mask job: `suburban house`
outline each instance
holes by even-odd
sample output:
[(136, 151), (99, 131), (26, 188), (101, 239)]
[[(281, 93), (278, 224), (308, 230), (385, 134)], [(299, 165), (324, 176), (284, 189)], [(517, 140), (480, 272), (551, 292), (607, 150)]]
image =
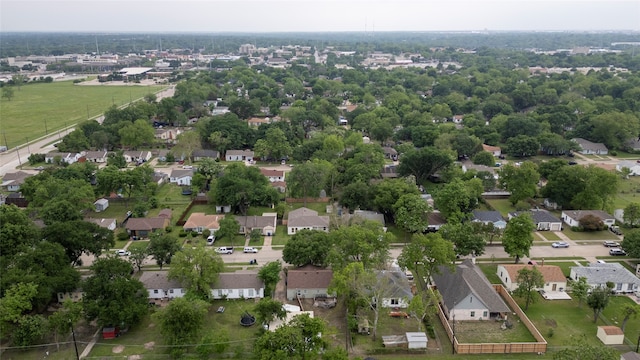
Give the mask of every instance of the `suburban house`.
[(153, 181), (159, 185), (166, 183), (169, 179), (169, 177), (167, 174), (160, 172), (154, 172), (153, 179)]
[(383, 147), (383, 150), (385, 158), (389, 159), (394, 161), (398, 159), (398, 151), (391, 147)]
[(155, 137), (156, 139), (165, 140), (165, 142), (170, 143), (174, 143), (177, 137), (181, 132), (179, 129), (173, 128), (156, 128), (155, 131)]
[(466, 259), (462, 263), (457, 265), (453, 271), (447, 266), (440, 266), (439, 273), (432, 275), (435, 286), (442, 296), (442, 303), (444, 312), (448, 319), (463, 320), (485, 320), (497, 318), (503, 318), (505, 314), (512, 312), (480, 269), (470, 259)]
[(150, 151), (124, 151), (123, 154), (125, 161), (129, 163), (132, 162), (140, 163), (149, 161), (151, 159), (152, 155)]
[(84, 221), (90, 222), (95, 224), (103, 228), (105, 228), (113, 231), (117, 228), (117, 223), (116, 219), (112, 218), (85, 218)]
[[(69, 300), (75, 303), (80, 301), (83, 299), (84, 293), (83, 288), (79, 287), (71, 291), (63, 292), (57, 292), (57, 299), (60, 304), (64, 303), (65, 301)], [(80, 285), (90, 276), (88, 275), (82, 275)]]
[(633, 293), (640, 289), (640, 279), (631, 272), (618, 263), (591, 263), (586, 266), (570, 267), (570, 279), (576, 281), (583, 276), (592, 288), (597, 287), (605, 287), (608, 281), (614, 284), (613, 291), (617, 293)]
[(634, 137), (625, 142), (625, 146), (626, 150), (631, 152), (640, 150), (640, 137)]
[(84, 155), (86, 162), (97, 163), (106, 163), (108, 158), (108, 154), (110, 154), (106, 151), (86, 151)]
[(509, 213), (508, 216), (509, 220), (523, 213), (529, 213), (533, 220), (536, 227), (536, 231), (562, 231), (562, 220), (561, 220), (550, 213), (549, 211), (541, 209), (531, 209), (533, 210)]
[(381, 174), (382, 178), (396, 178), (399, 176), (397, 172), (397, 166), (395, 165), (387, 164), (389, 165), (384, 165), (381, 171)]
[(542, 275), (545, 283), (543, 287), (535, 290), (543, 290), (546, 292), (562, 292), (566, 290), (567, 286), (566, 278), (559, 266), (551, 265), (536, 265), (514, 264), (502, 264), (497, 266), (497, 274), (507, 290), (512, 291), (518, 288), (518, 284), (517, 279), (519, 271), (526, 268), (530, 270), (533, 268), (537, 269)]
[(192, 178), (194, 174), (193, 169), (173, 169), (170, 174), (169, 179), (170, 183), (174, 183), (178, 185), (185, 186), (190, 186)]
[(317, 296), (324, 296), (328, 295), (328, 289), (334, 274), (331, 270), (309, 265), (306, 266), (294, 269), (289, 269), (287, 272), (286, 286), (287, 300), (294, 300), (297, 298), (313, 298)]
[(624, 167), (625, 168), (629, 169), (630, 172), (629, 175), (636, 176), (640, 175), (640, 163), (634, 161), (624, 160), (626, 161), (621, 161), (617, 164), (616, 165), (616, 170), (618, 171), (622, 171)]
[(252, 162), (254, 157), (254, 152), (250, 150), (227, 150), (226, 154), (225, 155), (225, 160), (228, 161), (247, 161)]
[(100, 212), (105, 210), (109, 207), (109, 203), (108, 199), (102, 198), (97, 200), (93, 203), (96, 212)]
[(72, 164), (78, 161), (82, 156), (80, 153), (70, 153), (54, 152), (50, 152), (45, 155), (45, 162), (48, 163), (54, 163), (55, 159), (59, 157), (60, 161), (68, 164)]
[(496, 146), (486, 145), (488, 144), (482, 144), (482, 148), (484, 152), (485, 151), (491, 153), (495, 157), (499, 157), (501, 154), (502, 156), (501, 148)]
[(572, 227), (580, 227), (580, 220), (584, 217), (588, 215), (592, 215), (599, 219), (608, 227), (615, 225), (615, 217), (603, 211), (599, 210), (564, 210), (561, 214), (562, 220), (568, 225)]
[(285, 181), (285, 172), (280, 170), (261, 168), (260, 167), (260, 171), (271, 183), (276, 182), (280, 182)]
[(211, 159), (215, 160), (220, 158), (220, 154), (218, 151), (209, 149), (199, 149), (194, 151), (192, 155), (194, 161), (201, 161), (205, 159)]
[(430, 232), (434, 232), (438, 231), (441, 227), (447, 223), (446, 220), (439, 211), (432, 211), (434, 212), (430, 212), (427, 216), (428, 220), (428, 225), (426, 231)]
[(384, 215), (380, 213), (374, 211), (364, 210), (353, 210), (353, 214), (343, 213), (343, 218), (347, 218), (347, 220), (352, 221), (358, 222), (358, 221), (362, 222), (364, 220), (376, 222), (385, 227), (386, 223), (385, 222)]
[(219, 221), (224, 218), (224, 215), (207, 215), (204, 213), (197, 212), (199, 213), (192, 213), (187, 220), (183, 226), (184, 231), (189, 232), (196, 232), (200, 234), (207, 228), (212, 234), (220, 228)]
[(316, 230), (327, 232), (329, 231), (329, 216), (319, 216), (317, 211), (312, 210), (304, 207), (300, 208), (289, 212), (287, 223), (287, 231), (288, 235), (293, 235), (298, 231), (303, 229)]
[(268, 118), (262, 118), (252, 117), (247, 120), (247, 123), (249, 127), (256, 127), (256, 128), (263, 124), (268, 124), (270, 123), (270, 119)]
[(170, 299), (183, 297), (186, 293), (186, 289), (183, 288), (179, 281), (168, 278), (168, 271), (144, 271), (141, 275), (139, 279), (142, 283), (148, 292), (148, 298), (151, 300), (170, 300)]
[(487, 211), (473, 210), (472, 215), (472, 222), (480, 222), (486, 225), (490, 223), (494, 225), (494, 227), (502, 229), (506, 228), (506, 222), (499, 211)]
[(261, 235), (266, 236), (271, 236), (275, 234), (276, 230), (277, 218), (277, 214), (269, 215), (264, 215), (260, 216), (236, 216), (235, 218), (240, 225), (239, 234), (248, 234), (255, 230), (260, 230)]
[(2, 178), (2, 182), (1, 187), (6, 189), (6, 190), (11, 192), (15, 192), (19, 191), (21, 186), (27, 178), (34, 175), (23, 171), (16, 171), (18, 172), (6, 173)]
[[(382, 287), (388, 291), (385, 291), (387, 296), (383, 296), (381, 306), (385, 308), (407, 308), (413, 296), (412, 288), (404, 271), (389, 271), (385, 270), (383, 271), (378, 271), (376, 275)], [(375, 299), (373, 299), (374, 303), (375, 305)]]
[(264, 298), (264, 282), (258, 278), (258, 273), (255, 271), (242, 270), (232, 273), (220, 273), (218, 280), (212, 287), (211, 292), (213, 299), (243, 299)]
[(491, 174), (494, 178), (494, 179), (498, 179), (499, 175), (495, 167), (491, 167), (484, 165), (478, 164), (474, 164), (470, 162), (466, 162), (461, 165), (463, 173), (465, 173), (468, 171), (473, 170), (477, 172), (487, 172)]
[(136, 239), (144, 238), (148, 238), (150, 234), (158, 230), (164, 230), (170, 223), (172, 213), (170, 209), (162, 209), (158, 217), (148, 218), (129, 218), (126, 222), (125, 228), (130, 236)]
[(589, 155), (593, 154), (600, 155), (607, 155), (608, 151), (607, 147), (601, 143), (595, 143), (582, 138), (575, 138), (571, 140), (575, 142), (580, 146), (581, 150), (579, 152), (584, 155)]
[(270, 182), (270, 184), (273, 188), (277, 189), (280, 193), (284, 193), (286, 190), (286, 182), (284, 181), (278, 181), (274, 182)]

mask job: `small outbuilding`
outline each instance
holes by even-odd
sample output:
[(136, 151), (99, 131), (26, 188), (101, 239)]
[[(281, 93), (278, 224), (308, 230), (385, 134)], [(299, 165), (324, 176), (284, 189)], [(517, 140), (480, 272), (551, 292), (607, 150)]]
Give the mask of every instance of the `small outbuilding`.
[(96, 212), (100, 212), (106, 210), (109, 206), (109, 202), (107, 199), (103, 198), (102, 198), (100, 199), (99, 199), (94, 202), (95, 210)]
[(426, 333), (422, 332), (407, 332), (406, 335), (409, 350), (410, 349), (426, 349), (428, 340)]
[(620, 327), (614, 326), (598, 326), (597, 333), (597, 337), (601, 340), (603, 344), (608, 345), (618, 345), (623, 344), (624, 340), (624, 334)]

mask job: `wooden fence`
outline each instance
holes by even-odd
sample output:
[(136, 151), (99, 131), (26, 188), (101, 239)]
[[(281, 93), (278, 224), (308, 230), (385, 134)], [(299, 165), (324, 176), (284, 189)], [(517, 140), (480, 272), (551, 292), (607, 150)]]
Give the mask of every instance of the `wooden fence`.
[(496, 290), (509, 306), (513, 312), (517, 314), (522, 322), (535, 338), (537, 342), (515, 343), (461, 343), (454, 336), (453, 330), (447, 318), (441, 304), (438, 309), (438, 315), (446, 331), (449, 340), (452, 344), (456, 354), (486, 354), (509, 353), (545, 353), (547, 350), (547, 342), (534, 325), (529, 319), (502, 285), (493, 285)]

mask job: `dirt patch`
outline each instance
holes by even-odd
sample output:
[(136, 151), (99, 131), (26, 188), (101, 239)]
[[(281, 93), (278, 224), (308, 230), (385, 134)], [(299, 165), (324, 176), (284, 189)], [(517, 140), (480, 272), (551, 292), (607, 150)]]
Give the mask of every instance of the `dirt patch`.
[(148, 328), (154, 328), (155, 327), (155, 323), (150, 323), (148, 326)]
[(112, 352), (116, 354), (122, 353), (124, 351), (125, 347), (121, 345), (120, 345), (113, 347)]
[(555, 320), (553, 319), (546, 319), (544, 324), (550, 327), (555, 328), (557, 327), (557, 324)]
[(152, 342), (148, 342), (144, 344), (144, 348), (148, 350), (152, 350), (154, 348), (155, 344), (155, 342), (151, 341)]
[(141, 360), (142, 358), (142, 356), (140, 355), (130, 355), (132, 356), (128, 356), (127, 360)]

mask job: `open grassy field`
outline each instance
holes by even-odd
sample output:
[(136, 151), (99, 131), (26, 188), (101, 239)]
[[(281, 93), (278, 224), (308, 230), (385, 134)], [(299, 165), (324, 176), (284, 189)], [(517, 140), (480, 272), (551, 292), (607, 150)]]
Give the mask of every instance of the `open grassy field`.
[(78, 86), (69, 81), (59, 82), (31, 84), (25, 85), (14, 91), (14, 96), (12, 100), (1, 99), (0, 114), (0, 133), (2, 133), (0, 143), (4, 144), (5, 134), (9, 149), (26, 142), (27, 138), (31, 140), (45, 135), (45, 126), (48, 134), (65, 127), (96, 116), (102, 113), (113, 105), (119, 106), (141, 98), (150, 93), (155, 93), (164, 88), (160, 86)]

